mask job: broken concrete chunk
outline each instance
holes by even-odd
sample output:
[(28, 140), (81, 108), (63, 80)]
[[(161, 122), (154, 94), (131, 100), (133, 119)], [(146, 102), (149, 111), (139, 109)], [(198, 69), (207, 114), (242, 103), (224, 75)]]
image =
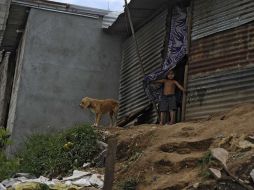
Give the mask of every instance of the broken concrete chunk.
[(221, 179), (222, 176), (220, 170), (213, 168), (209, 168), (209, 170), (213, 176), (217, 179)]
[(228, 151), (222, 148), (213, 148), (211, 151), (212, 156), (223, 164), (223, 166), (227, 168), (227, 167), (226, 163), (229, 157), (229, 155)]
[(254, 169), (253, 169), (250, 174), (251, 177), (254, 183)]

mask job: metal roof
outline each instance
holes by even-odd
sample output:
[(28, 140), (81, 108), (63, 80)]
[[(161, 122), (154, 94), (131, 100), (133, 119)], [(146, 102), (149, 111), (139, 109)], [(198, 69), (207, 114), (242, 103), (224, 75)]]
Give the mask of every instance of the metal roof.
[(16, 4), (21, 5), (28, 7), (43, 9), (48, 10), (57, 11), (59, 12), (73, 14), (82, 16), (104, 16), (111, 12), (112, 11), (100, 9), (88, 7), (86, 7), (75, 5), (63, 3), (56, 2), (45, 0), (12, 0), (12, 4)]
[(98, 19), (99, 18), (103, 18), (102, 28), (106, 28), (113, 23), (119, 14), (120, 13), (113, 12), (106, 10), (99, 9), (74, 5), (43, 0), (0, 0), (0, 50), (3, 49), (10, 51), (14, 51), (17, 48), (19, 40), (21, 36), (22, 32), (25, 28), (27, 18), (30, 8), (35, 8), (44, 10), (48, 11), (52, 11), (61, 13), (75, 15), (92, 18)]
[(1, 45), (5, 29), (6, 25), (7, 17), (8, 19), (9, 8), (11, 0), (1, 0), (0, 3), (0, 45)]
[[(172, 6), (173, 5), (179, 2), (183, 2), (184, 1), (188, 2), (188, 0), (131, 0), (129, 4), (128, 5), (132, 19), (133, 25), (136, 30), (142, 26), (150, 20), (155, 16), (162, 12), (162, 10)], [(108, 28), (108, 32), (117, 33), (125, 33), (130, 30), (129, 26), (128, 21), (126, 18), (126, 14), (125, 12), (121, 14), (120, 14), (116, 21)]]

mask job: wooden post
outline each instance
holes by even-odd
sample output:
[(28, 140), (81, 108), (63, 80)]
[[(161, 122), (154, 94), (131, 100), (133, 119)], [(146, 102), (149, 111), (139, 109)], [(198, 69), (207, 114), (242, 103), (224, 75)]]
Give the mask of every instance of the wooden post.
[(103, 190), (112, 190), (114, 178), (114, 169), (116, 157), (117, 141), (116, 137), (110, 137), (108, 140), (108, 147), (105, 166), (105, 172), (104, 185)]
[[(192, 15), (194, 3), (194, 0), (191, 0), (190, 5), (190, 7), (188, 11), (188, 25), (187, 42), (187, 52), (188, 58), (187, 62), (185, 66), (184, 81), (184, 88), (187, 89), (188, 79), (189, 64), (190, 60), (189, 58), (191, 45), (191, 40), (192, 24)], [(186, 108), (187, 98), (186, 94), (184, 92), (182, 100), (182, 115), (181, 120), (184, 121), (185, 119)]]

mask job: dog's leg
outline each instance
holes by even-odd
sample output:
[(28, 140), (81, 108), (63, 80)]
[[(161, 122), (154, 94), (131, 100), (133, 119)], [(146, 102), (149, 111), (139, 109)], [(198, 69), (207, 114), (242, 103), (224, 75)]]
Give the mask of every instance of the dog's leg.
[(102, 114), (96, 114), (96, 124), (95, 122), (96, 126), (98, 126), (101, 118)]

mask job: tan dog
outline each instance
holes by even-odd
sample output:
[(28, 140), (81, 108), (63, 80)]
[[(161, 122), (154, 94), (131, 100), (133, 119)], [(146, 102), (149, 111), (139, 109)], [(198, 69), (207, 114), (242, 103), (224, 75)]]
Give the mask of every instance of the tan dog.
[(94, 126), (98, 126), (102, 115), (108, 113), (110, 117), (110, 124), (111, 126), (115, 124), (118, 110), (119, 106), (119, 103), (116, 101), (112, 99), (107, 99), (103, 100), (93, 99), (88, 97), (84, 97), (81, 102), (80, 106), (85, 109), (86, 108), (90, 109), (91, 111), (95, 113), (95, 122)]

